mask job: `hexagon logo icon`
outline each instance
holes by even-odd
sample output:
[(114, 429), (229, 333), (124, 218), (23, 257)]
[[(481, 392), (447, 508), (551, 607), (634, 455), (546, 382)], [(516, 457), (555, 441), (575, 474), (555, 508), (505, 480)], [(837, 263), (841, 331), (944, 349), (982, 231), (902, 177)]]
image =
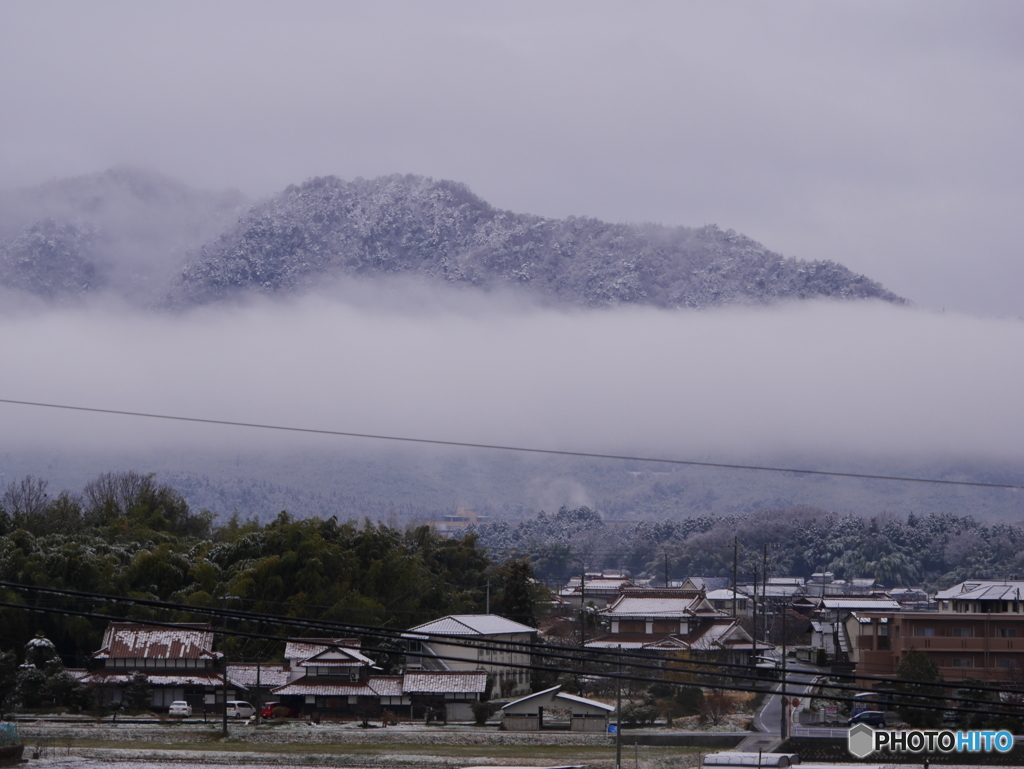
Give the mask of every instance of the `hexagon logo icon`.
[(864, 758), (874, 751), (874, 729), (867, 725), (862, 723), (858, 723), (851, 728), (848, 734), (848, 751), (854, 756), (858, 758)]

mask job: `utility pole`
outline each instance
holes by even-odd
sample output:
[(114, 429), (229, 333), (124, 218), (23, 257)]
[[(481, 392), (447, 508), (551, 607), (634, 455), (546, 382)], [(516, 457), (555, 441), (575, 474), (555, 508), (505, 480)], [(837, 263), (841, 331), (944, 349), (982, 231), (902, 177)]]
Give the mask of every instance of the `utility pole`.
[(256, 666), (257, 664), (256, 679), (256, 725), (259, 726), (261, 722), (262, 701), (261, 684), (261, 662), (259, 657), (257, 657)]
[(668, 556), (666, 552), (664, 555), (665, 588), (669, 588), (669, 573)]
[(227, 705), (228, 677), (228, 658), (227, 647), (226, 616), (223, 620), (222, 637), (224, 645), (223, 658), (223, 676), (222, 721), (222, 736), (226, 738), (228, 734)]
[(763, 582), (762, 597), (765, 605), (765, 609), (763, 613), (763, 620), (762, 624), (764, 633), (766, 638), (766, 645), (768, 642), (768, 617), (769, 599), (767, 591), (767, 571), (767, 553), (768, 547), (766, 541), (763, 547)]
[(753, 617), (752, 621), (753, 625), (752, 639), (753, 643), (753, 654), (755, 667), (757, 660), (757, 625), (758, 603), (757, 587), (758, 583), (758, 573), (755, 566), (753, 574)]
[[(621, 677), (616, 677), (616, 698), (617, 702), (616, 709), (616, 748), (615, 769), (621, 769)], [(621, 656), (617, 667), (617, 671), (621, 676)], [(619, 654), (621, 655), (621, 643), (619, 646)]]
[(585, 562), (581, 567), (581, 577), (580, 592), (581, 596), (580, 617), (580, 649), (585, 648)]
[(784, 609), (782, 620), (782, 645), (781, 686), (780, 690), (782, 707), (780, 734), (782, 740), (788, 739), (788, 726), (789, 704), (787, 699), (786, 682), (786, 617), (787, 611)]
[(736, 595), (738, 575), (738, 537), (734, 537), (734, 550), (733, 573), (732, 588), (733, 592), (732, 597), (732, 613), (733, 619), (737, 619), (737, 599)]

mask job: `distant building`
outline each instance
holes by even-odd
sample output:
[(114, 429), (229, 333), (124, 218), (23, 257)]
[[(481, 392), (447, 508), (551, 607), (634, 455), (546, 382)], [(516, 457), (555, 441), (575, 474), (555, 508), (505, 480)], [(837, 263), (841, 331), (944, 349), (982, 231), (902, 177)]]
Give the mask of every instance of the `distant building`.
[(725, 612), (716, 610), (703, 591), (676, 589), (658, 589), (626, 588), (614, 603), (601, 612), (611, 631), (586, 642), (587, 648), (642, 650), (654, 653), (693, 650), (726, 661), (742, 664), (750, 662), (753, 645), (751, 636)]
[(853, 612), (845, 619), (844, 628), (850, 640), (850, 654), (858, 674), (890, 676), (894, 674), (904, 654), (913, 649), (927, 654), (936, 664), (946, 682), (975, 679), (987, 682), (1011, 682), (1018, 685), (1024, 677), (1024, 581), (965, 581), (936, 594), (937, 611), (911, 611), (901, 610), (875, 613)]
[(618, 599), (623, 589), (634, 587), (633, 583), (626, 574), (615, 572), (594, 572), (585, 574), (584, 578), (573, 577), (559, 593), (560, 596), (578, 608), (582, 605), (593, 604), (596, 609), (604, 608)]
[(538, 632), (535, 628), (495, 615), (452, 615), (414, 627), (402, 634), (407, 643), (406, 666), (408, 671), (427, 671), (450, 672), (481, 671), (491, 675), (495, 685), (495, 696), (513, 696), (528, 693), (530, 688), (531, 646)]
[(440, 534), (458, 534), (468, 527), (489, 523), (489, 518), (475, 510), (466, 508), (457, 508), (455, 513), (444, 515), (440, 521), (433, 521), (428, 524)]

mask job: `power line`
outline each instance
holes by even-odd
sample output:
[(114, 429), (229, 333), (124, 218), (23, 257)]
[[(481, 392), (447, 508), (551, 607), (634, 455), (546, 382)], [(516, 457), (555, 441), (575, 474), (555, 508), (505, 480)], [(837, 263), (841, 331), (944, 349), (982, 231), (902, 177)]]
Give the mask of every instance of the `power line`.
[[(628, 673), (601, 671), (589, 666), (590, 674), (604, 678), (630, 680), (648, 683), (685, 683), (665, 678), (673, 674), (704, 677), (699, 686), (710, 689), (751, 692), (764, 690), (755, 686), (745, 686), (737, 681), (765, 681), (762, 677), (750, 674), (750, 665), (699, 659), (654, 658), (642, 652), (611, 648), (584, 649), (550, 644), (538, 645), (502, 641), (501, 648), (531, 655), (531, 664), (487, 660), (486, 664), (498, 667), (572, 674), (580, 674), (579, 665), (620, 665), (624, 661), (632, 670)], [(131, 605), (214, 617), (225, 623), (227, 619), (260, 623), (272, 622), (280, 626), (337, 634), (358, 635), (379, 640), (403, 642), (411, 631), (391, 630), (381, 627), (264, 614), (227, 608), (193, 606), (152, 599), (134, 598), (0, 581), (0, 587), (45, 595)], [(0, 600), (0, 607), (33, 612), (51, 613), (176, 628), (184, 623), (157, 620), (121, 618), (98, 612), (54, 606), (17, 604)], [(925, 692), (892, 692), (895, 697), (911, 697), (919, 703), (915, 707), (945, 709), (950, 702), (973, 705), (991, 705), (990, 701), (957, 694), (952, 696)], [(281, 642), (310, 640), (223, 627), (211, 631), (226, 635)], [(921, 682), (888, 676), (845, 674), (833, 674), (831, 678), (852, 681), (871, 680), (894, 684)], [(475, 642), (465, 636), (431, 632), (432, 637), (446, 638), (468, 648), (492, 650), (494, 646), (485, 641)], [(1006, 687), (972, 684), (961, 688), (974, 693), (1002, 693)], [(842, 692), (860, 692), (859, 686), (834, 682), (826, 685), (830, 690)], [(847, 702), (859, 702), (855, 697), (829, 694), (825, 699)], [(959, 707), (962, 712), (993, 714), (1006, 712)], [(555, 664), (533, 665), (532, 658), (555, 660)], [(389, 655), (401, 655), (405, 652), (378, 648), (374, 650)], [(438, 654), (437, 659), (458, 661), (462, 658)], [(937, 690), (956, 683), (945, 682), (935, 684)], [(935, 700), (935, 705), (920, 700)], [(737, 668), (747, 672), (729, 671)]]
[(594, 459), (600, 459), (725, 469), (799, 474), (869, 480), (950, 485), (1021, 490), (1024, 486), (972, 481), (962, 481), (791, 468), (684, 460), (655, 457), (646, 457), (476, 443), (362, 433), (191, 417), (26, 401), (0, 398), (0, 403), (54, 409), (194, 423), (364, 439), (499, 451), (517, 452)]

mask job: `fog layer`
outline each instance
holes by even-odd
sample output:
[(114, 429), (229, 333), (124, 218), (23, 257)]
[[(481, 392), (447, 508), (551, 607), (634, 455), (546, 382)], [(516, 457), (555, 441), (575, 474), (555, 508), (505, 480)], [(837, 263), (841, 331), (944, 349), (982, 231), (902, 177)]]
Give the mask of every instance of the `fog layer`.
[[(521, 307), (464, 293), (440, 307), (414, 296), (378, 303), (371, 293), (356, 303), (316, 298), (163, 316), (97, 308), (0, 315), (4, 353), (0, 376), (0, 398), (265, 424), (455, 441), (712, 461), (758, 456), (852, 452), (877, 456), (1018, 459), (1023, 456), (1024, 323), (892, 307), (879, 303), (802, 303), (770, 308), (694, 312), (626, 309), (571, 313)], [(1, 448), (106, 449), (174, 447), (322, 445), (358, 441), (73, 412), (0, 404)]]

